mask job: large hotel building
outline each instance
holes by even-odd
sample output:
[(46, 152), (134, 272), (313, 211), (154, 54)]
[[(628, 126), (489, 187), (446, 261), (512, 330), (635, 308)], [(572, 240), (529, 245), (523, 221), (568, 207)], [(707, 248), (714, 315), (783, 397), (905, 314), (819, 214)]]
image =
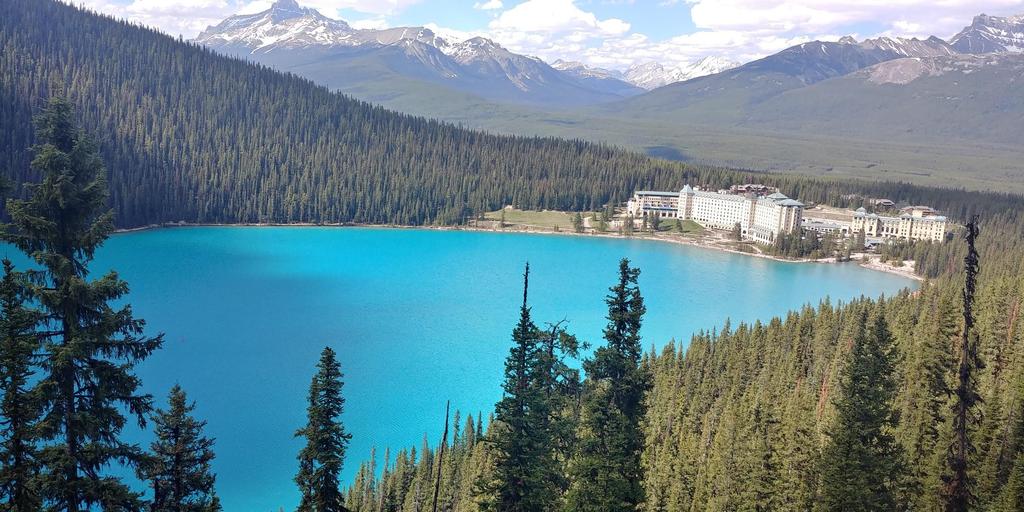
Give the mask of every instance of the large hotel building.
[(777, 192), (764, 196), (705, 191), (686, 185), (680, 192), (637, 191), (627, 204), (628, 215), (637, 218), (645, 216), (690, 220), (708, 228), (731, 230), (739, 223), (742, 238), (767, 244), (771, 244), (780, 233), (790, 233), (800, 229), (804, 204)]
[(850, 230), (854, 233), (863, 232), (866, 237), (888, 239), (920, 240), (941, 241), (945, 238), (947, 227), (947, 218), (937, 214), (932, 208), (923, 206), (912, 206), (902, 209), (899, 217), (883, 216), (872, 213), (867, 213), (864, 208), (859, 208), (853, 216)]

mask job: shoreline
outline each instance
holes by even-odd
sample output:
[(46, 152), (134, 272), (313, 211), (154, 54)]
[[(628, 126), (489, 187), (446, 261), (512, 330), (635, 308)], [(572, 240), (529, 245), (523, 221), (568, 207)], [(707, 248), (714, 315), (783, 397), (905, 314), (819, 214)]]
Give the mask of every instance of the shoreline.
[[(495, 229), (476, 226), (412, 226), (389, 224), (324, 223), (167, 223), (115, 229), (114, 234), (130, 233), (181, 227), (309, 227), (354, 228), (405, 229), (445, 231), (464, 231), (494, 233), (572, 236), (643, 240), (683, 245), (787, 263), (803, 263), (836, 264), (835, 258), (815, 259), (792, 259), (760, 253), (741, 251), (705, 241), (677, 235), (642, 234), (629, 236), (613, 232), (609, 233), (560, 231), (530, 227), (511, 227), (504, 229)], [(867, 262), (855, 257), (848, 261), (868, 270), (895, 275), (919, 282), (926, 280), (915, 273), (913, 265), (898, 267), (883, 263), (876, 257), (871, 257)]]

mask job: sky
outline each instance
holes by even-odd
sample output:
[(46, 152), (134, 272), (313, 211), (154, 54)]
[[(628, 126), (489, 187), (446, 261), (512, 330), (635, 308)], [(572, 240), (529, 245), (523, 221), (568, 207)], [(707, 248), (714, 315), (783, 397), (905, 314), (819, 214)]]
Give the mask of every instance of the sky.
[[(998, 16), (1024, 14), (1024, 0), (297, 0), (301, 5), (318, 9), (324, 15), (345, 20), (358, 28), (383, 28), (399, 26), (428, 26), (440, 34), (458, 38), (486, 36), (515, 52), (543, 58), (550, 63), (557, 59), (578, 61), (597, 67), (624, 69), (634, 64), (654, 61), (667, 65), (682, 65), (712, 55), (743, 63), (809, 40), (834, 40), (846, 34), (860, 38), (880, 36), (926, 37), (932, 35), (946, 39), (958, 32), (980, 13)], [(71, 3), (152, 26), (175, 36), (195, 37), (199, 32), (233, 14), (258, 12), (269, 7), (273, 0), (65, 0)]]

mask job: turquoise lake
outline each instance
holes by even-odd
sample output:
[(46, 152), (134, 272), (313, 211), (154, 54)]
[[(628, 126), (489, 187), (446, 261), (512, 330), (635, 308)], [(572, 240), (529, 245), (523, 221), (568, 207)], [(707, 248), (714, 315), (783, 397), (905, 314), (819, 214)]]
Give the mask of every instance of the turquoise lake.
[[(345, 375), (345, 425), (353, 436), (344, 473), (347, 482), (370, 450), (419, 444), (425, 433), (433, 445), (440, 439), (446, 399), (464, 413), (489, 412), (500, 395), (502, 369), (521, 296), (523, 262), (531, 262), (531, 303), (537, 323), (564, 320), (579, 337), (598, 345), (605, 315), (604, 294), (616, 278), (618, 260), (625, 256), (642, 269), (640, 284), (648, 309), (642, 332), (645, 346), (661, 347), (673, 339), (685, 341), (696, 331), (720, 327), (728, 317), (734, 322), (764, 320), (829, 296), (834, 300), (893, 293), (915, 282), (848, 264), (837, 265), (788, 263), (654, 241), (565, 236), (398, 229), (283, 227), (205, 227), (154, 230), (115, 235), (98, 254), (93, 274), (114, 267), (131, 286), (129, 300), (150, 333), (165, 332), (166, 346), (138, 368), (146, 388), (163, 406), (169, 388), (177, 381), (198, 404), (196, 414), (208, 422), (207, 433), (216, 439), (218, 492), (227, 511), (292, 510), (298, 499), (292, 483), (300, 441), (291, 436), (304, 421), (306, 391), (320, 351), (326, 344), (337, 350)], [(149, 434), (132, 433), (133, 439), (149, 444)]]

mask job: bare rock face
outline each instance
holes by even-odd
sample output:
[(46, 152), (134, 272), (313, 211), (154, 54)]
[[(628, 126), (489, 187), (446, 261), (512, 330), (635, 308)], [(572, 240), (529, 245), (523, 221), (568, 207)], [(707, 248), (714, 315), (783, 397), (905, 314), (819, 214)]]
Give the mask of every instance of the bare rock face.
[(981, 54), (1007, 52), (1024, 52), (1024, 15), (1019, 15), (1007, 17), (996, 17), (982, 14), (975, 17), (971, 25), (965, 28), (950, 40), (951, 45), (958, 51), (962, 53)]

